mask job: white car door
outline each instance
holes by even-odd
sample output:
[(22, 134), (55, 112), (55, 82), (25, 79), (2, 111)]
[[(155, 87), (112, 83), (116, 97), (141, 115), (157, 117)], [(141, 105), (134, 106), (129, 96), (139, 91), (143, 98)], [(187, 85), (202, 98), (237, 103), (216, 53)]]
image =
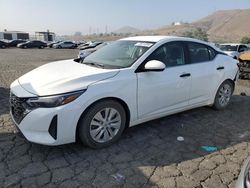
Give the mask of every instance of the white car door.
[(145, 63), (151, 60), (158, 60), (166, 64), (166, 70), (159, 72), (137, 72), (138, 86), (138, 111), (139, 119), (147, 118), (155, 116), (160, 114), (164, 114), (184, 107), (188, 105), (188, 96), (191, 85), (191, 76), (189, 68), (189, 65), (186, 65), (186, 58), (184, 46), (181, 42), (171, 42), (165, 44), (157, 49), (146, 59), (144, 63)]
[(189, 99), (189, 105), (196, 105), (203, 104), (209, 101), (215, 88), (217, 87), (221, 79), (219, 73), (220, 75), (223, 71), (224, 67), (225, 66), (217, 64), (215, 57), (215, 51), (210, 47), (209, 46), (198, 43), (192, 42), (187, 42), (187, 46), (189, 55), (190, 70), (192, 77), (192, 84)]

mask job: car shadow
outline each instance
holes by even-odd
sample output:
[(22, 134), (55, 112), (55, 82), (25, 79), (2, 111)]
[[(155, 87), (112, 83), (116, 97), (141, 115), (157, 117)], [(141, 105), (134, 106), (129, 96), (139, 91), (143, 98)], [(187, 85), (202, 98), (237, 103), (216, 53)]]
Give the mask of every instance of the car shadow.
[[(236, 145), (250, 140), (250, 96), (232, 96), (232, 100), (228, 108), (222, 111), (217, 111), (207, 107), (203, 107), (152, 121), (127, 129), (120, 140), (115, 144), (107, 148), (95, 150), (85, 147), (78, 143), (52, 147), (35, 144), (30, 143), (23, 138), (5, 128), (0, 126), (0, 149), (2, 152), (2, 163), (7, 164), (6, 177), (17, 172), (34, 184), (41, 178), (42, 173), (48, 172), (50, 177), (46, 185), (59, 185), (69, 179), (85, 187), (91, 186), (98, 187), (120, 187), (124, 186), (129, 187), (150, 187), (156, 185), (157, 180), (152, 177), (157, 167), (171, 167), (175, 168), (177, 164), (193, 160), (199, 160), (207, 156), (211, 153), (202, 149), (202, 146), (211, 146), (215, 147), (220, 151), (226, 149), (232, 148)], [(47, 169), (38, 174), (36, 169), (34, 169), (33, 179), (25, 176), (30, 165), (35, 163)], [(57, 181), (54, 172), (58, 173), (59, 169), (63, 169), (62, 172), (66, 174)], [(22, 160), (24, 161), (13, 168), (11, 165), (11, 161)], [(184, 137), (184, 141), (177, 141), (178, 136)], [(177, 170), (174, 176), (178, 176), (183, 173)], [(169, 171), (159, 175), (164, 176), (168, 176)], [(5, 122), (10, 120), (5, 116)], [(187, 166), (187, 169), (192, 169), (192, 166)], [(73, 173), (72, 176), (67, 174)], [(24, 181), (20, 179), (19, 182)]]

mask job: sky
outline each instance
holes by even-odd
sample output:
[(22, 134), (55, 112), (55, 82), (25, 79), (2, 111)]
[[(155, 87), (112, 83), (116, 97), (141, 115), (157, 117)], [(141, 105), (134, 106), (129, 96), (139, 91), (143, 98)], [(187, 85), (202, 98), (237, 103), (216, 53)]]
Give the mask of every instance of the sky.
[(125, 26), (131, 26), (140, 29), (153, 29), (168, 25), (176, 21), (193, 22), (218, 10), (241, 9), (250, 9), (250, 0), (0, 0), (0, 31), (5, 29), (9, 30), (22, 31), (33, 33), (36, 31), (47, 31), (47, 29), (54, 32), (59, 35), (70, 35), (76, 32), (81, 32), (84, 34), (105, 32), (107, 27), (107, 31), (110, 32)]

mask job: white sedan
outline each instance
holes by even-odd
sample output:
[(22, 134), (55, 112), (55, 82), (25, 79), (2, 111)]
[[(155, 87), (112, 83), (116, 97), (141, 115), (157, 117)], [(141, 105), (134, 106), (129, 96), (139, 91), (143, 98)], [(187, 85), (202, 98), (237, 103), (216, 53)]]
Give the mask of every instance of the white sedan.
[(194, 108), (208, 105), (220, 110), (226, 108), (229, 104), (238, 75), (237, 61), (207, 43), (198, 40), (180, 37), (158, 36), (143, 36), (122, 39), (112, 43), (91, 54), (79, 63), (72, 60), (60, 61), (46, 64), (22, 76), (11, 84), (10, 106), (12, 119), (18, 128), (29, 141), (47, 145), (57, 145), (75, 142), (77, 137), (86, 145), (93, 148), (100, 148), (108, 146), (118, 140), (125, 128), (130, 127), (151, 120)]

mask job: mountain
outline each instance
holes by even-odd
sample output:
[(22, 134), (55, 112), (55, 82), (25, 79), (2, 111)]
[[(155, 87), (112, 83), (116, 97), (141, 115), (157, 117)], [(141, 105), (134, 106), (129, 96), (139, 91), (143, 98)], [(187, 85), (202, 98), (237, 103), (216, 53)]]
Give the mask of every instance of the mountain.
[[(156, 34), (165, 35), (174, 35), (181, 36), (184, 32), (189, 31), (196, 28), (201, 28), (207, 32), (210, 41), (225, 42), (239, 42), (242, 37), (246, 36), (250, 37), (250, 9), (245, 9), (241, 10), (224, 10), (218, 11), (208, 16), (197, 21), (192, 23), (172, 26), (166, 26), (149, 32)], [(149, 34), (148, 32), (144, 34)]]
[(246, 36), (250, 37), (250, 9), (246, 9), (244, 10), (230, 10), (218, 11), (213, 14), (206, 17), (193, 23), (195, 26), (200, 27), (207, 31), (210, 40), (219, 41), (217, 40), (227, 41), (231, 41), (238, 42), (242, 37)]
[(118, 29), (114, 31), (113, 32), (113, 33), (122, 34), (130, 34), (139, 32), (140, 30), (136, 28), (129, 26), (125, 26), (123, 27)]

